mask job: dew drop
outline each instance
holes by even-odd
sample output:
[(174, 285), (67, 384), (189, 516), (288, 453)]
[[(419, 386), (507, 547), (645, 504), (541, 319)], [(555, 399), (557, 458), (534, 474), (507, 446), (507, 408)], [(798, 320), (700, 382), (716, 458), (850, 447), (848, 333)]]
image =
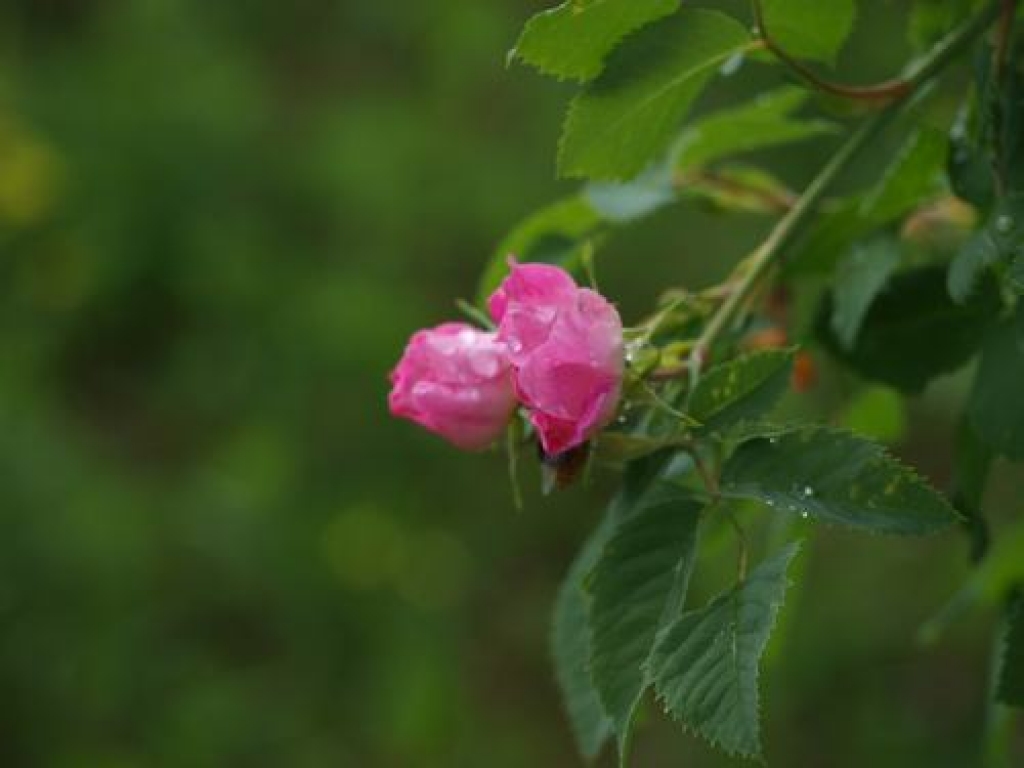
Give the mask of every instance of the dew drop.
[(805, 510), (803, 510), (799, 513), (801, 518), (806, 519), (809, 517), (809, 513)]
[(1005, 235), (1011, 233), (1014, 227), (1014, 220), (1009, 216), (1004, 214), (997, 217), (995, 223), (995, 228), (998, 233)]
[(814, 496), (814, 489), (809, 486), (805, 486), (802, 491), (802, 495), (806, 498), (810, 498)]
[(631, 364), (636, 361), (642, 351), (643, 345), (641, 341), (634, 341), (626, 344), (624, 352), (624, 359), (627, 364)]
[(769, 444), (773, 445), (777, 444), (778, 440), (778, 438), (773, 436), (769, 438)]

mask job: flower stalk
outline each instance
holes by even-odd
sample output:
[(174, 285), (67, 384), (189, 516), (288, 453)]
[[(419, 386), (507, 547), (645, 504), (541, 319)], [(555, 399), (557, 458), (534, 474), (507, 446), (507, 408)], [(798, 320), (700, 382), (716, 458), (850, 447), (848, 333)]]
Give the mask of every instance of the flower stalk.
[[(712, 317), (694, 347), (689, 364), (691, 375), (695, 381), (721, 334), (729, 328), (742, 308), (760, 288), (762, 282), (781, 259), (784, 252), (813, 213), (831, 185), (859, 153), (895, 116), (906, 103), (906, 97), (937, 75), (966, 49), (970, 42), (985, 30), (1000, 16), (1000, 6), (992, 3), (983, 11), (952, 32), (926, 55), (909, 66), (904, 80), (910, 85), (879, 111), (867, 119), (828, 162), (785, 215), (780, 219), (769, 235), (736, 269), (728, 284), (735, 286)], [(753, 0), (759, 28), (763, 29), (759, 0)]]

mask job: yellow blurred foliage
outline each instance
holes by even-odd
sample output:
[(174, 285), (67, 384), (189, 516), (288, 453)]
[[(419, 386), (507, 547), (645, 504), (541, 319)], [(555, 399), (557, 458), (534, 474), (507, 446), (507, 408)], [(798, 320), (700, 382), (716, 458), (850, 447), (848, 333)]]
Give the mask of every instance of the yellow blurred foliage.
[(63, 168), (57, 155), (48, 145), (21, 126), (8, 119), (0, 118), (0, 168), (4, 169), (0, 175), (0, 222), (16, 227), (28, 226), (39, 222), (51, 211), (58, 197), (63, 178)]

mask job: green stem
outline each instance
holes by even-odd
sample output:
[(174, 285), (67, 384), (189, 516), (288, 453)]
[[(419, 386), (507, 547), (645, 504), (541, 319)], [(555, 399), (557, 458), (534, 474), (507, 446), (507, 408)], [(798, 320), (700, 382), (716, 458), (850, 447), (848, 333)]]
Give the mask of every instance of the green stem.
[(506, 447), (508, 467), (508, 475), (512, 493), (514, 506), (517, 512), (521, 512), (523, 508), (522, 496), (518, 473), (518, 450), (522, 429), (516, 415), (506, 430)]
[(909, 66), (905, 78), (918, 85), (929, 80), (944, 69), (946, 65), (959, 56), (974, 39), (988, 28), (1000, 16), (1001, 10), (999, 3), (991, 3), (976, 16), (966, 22), (933, 47), (926, 55)]
[(710, 498), (712, 504), (717, 503), (720, 498), (720, 491), (717, 476), (713, 473), (709, 471), (700, 454), (699, 449), (694, 443), (687, 443), (685, 449), (692, 459), (696, 470)]
[[(810, 217), (830, 186), (858, 154), (901, 109), (906, 100), (901, 98), (887, 104), (884, 109), (868, 118), (822, 169), (789, 211), (780, 219), (767, 238), (753, 253), (738, 266), (735, 274), (728, 282), (735, 287), (712, 317), (695, 346), (690, 359), (690, 374), (695, 381), (714, 344), (735, 318), (741, 308), (759, 287), (762, 280), (779, 259), (801, 227)], [(999, 14), (999, 6), (994, 4), (950, 34), (923, 57), (908, 67), (906, 79), (916, 87), (937, 75), (966, 48), (969, 43), (986, 29)], [(755, 8), (761, 7), (755, 0)]]
[(828, 188), (854, 157), (888, 122), (894, 113), (893, 109), (887, 109), (868, 119), (828, 162), (786, 215), (780, 219), (769, 235), (761, 244), (737, 269), (738, 275), (730, 281), (735, 287), (706, 326), (691, 355), (691, 374), (696, 377), (713, 345), (735, 316), (740, 308), (757, 288), (761, 280), (773, 265), (780, 254), (791, 242), (798, 230), (811, 215)]

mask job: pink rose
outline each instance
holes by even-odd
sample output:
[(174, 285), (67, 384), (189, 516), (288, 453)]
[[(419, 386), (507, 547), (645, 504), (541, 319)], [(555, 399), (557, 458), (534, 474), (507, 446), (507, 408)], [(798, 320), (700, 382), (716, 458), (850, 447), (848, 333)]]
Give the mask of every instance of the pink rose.
[(491, 314), (499, 324), (498, 339), (506, 343), (517, 395), (530, 413), (530, 418), (539, 435), (545, 454), (556, 455), (582, 444), (613, 418), (621, 392), (624, 362), (622, 324), (616, 309), (597, 292), (577, 287), (570, 275), (558, 267), (540, 264), (519, 264), (510, 259), (510, 274), (490, 298), (488, 304)]
[(462, 323), (445, 323), (434, 328), (419, 331), (412, 336), (401, 359), (389, 378), (393, 385), (389, 398), (389, 408), (394, 415), (407, 418), (440, 435), (458, 447), (468, 450), (482, 449), (494, 442), (503, 432), (516, 406), (505, 346), (493, 333), (481, 331)]

